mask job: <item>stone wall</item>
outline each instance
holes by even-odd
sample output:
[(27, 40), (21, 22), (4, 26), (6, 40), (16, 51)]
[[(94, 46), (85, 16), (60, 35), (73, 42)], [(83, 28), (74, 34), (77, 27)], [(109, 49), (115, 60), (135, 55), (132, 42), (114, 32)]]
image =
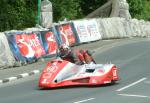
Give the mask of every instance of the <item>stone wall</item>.
[(101, 18), (106, 17), (120, 17), (128, 19), (131, 19), (131, 16), (129, 12), (129, 5), (126, 0), (109, 0), (108, 2), (101, 7), (94, 11), (88, 15), (87, 16), (86, 18), (96, 18), (103, 17)]
[(117, 17), (113, 17), (111, 18), (97, 18), (97, 21), (101, 35), (102, 35), (102, 39), (120, 38), (125, 38), (140, 37), (146, 37), (146, 38), (150, 37), (150, 22), (142, 20), (132, 19), (128, 19)]
[(15, 64), (15, 58), (14, 58), (12, 53), (9, 47), (9, 45), (6, 37), (4, 33), (0, 33), (0, 69), (8, 68), (9, 67), (13, 67)]
[(109, 17), (110, 16), (112, 8), (112, 1), (108, 1), (108, 2), (99, 8), (94, 11), (85, 17), (88, 18), (97, 18), (102, 17), (100, 18)]

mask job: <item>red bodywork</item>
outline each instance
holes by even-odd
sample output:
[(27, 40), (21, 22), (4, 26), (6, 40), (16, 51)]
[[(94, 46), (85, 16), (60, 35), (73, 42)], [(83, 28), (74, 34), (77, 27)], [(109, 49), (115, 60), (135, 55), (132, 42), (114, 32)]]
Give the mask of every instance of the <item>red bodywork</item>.
[[(55, 59), (57, 60), (50, 61), (44, 69), (40, 77), (39, 82), (39, 87), (42, 88), (47, 88), (60, 87), (67, 86), (84, 85), (99, 85), (104, 84), (111, 83), (118, 80), (119, 79), (118, 74), (118, 70), (114, 64), (93, 64), (95, 65), (96, 69), (86, 69), (89, 68), (89, 65), (85, 65), (79, 66), (64, 60), (59, 60)], [(97, 66), (101, 67), (100, 68), (96, 67)]]

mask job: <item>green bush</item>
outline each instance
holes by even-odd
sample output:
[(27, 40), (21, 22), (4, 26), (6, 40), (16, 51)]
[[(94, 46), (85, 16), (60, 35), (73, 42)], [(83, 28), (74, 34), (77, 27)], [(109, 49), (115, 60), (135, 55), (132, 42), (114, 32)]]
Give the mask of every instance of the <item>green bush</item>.
[(0, 0), (0, 8), (1, 6), (0, 13), (0, 31), (2, 31), (14, 29), (21, 29), (29, 27), (33, 27), (35, 24), (35, 19), (37, 8), (36, 10), (37, 6), (36, 7), (37, 3), (37, 0)]
[[(37, 13), (37, 5), (38, 0), (0, 0), (0, 8), (1, 6), (0, 13), (0, 31), (3, 31), (15, 29), (22, 29), (32, 27), (34, 27), (36, 23)], [(90, 13), (101, 6), (106, 2), (109, 0), (49, 0), (52, 2), (53, 8), (53, 14), (54, 22), (58, 22), (59, 20), (63, 20), (64, 18), (71, 19), (78, 19), (83, 18)], [(150, 22), (150, 0), (126, 0), (129, 2), (130, 8), (130, 12), (132, 16), (132, 17), (140, 19), (149, 20)]]
[(128, 4), (129, 2), (131, 16), (134, 18), (148, 20), (150, 21), (150, 0), (128, 0)]
[[(0, 13), (0, 31), (3, 31), (15, 29), (22, 29), (35, 26), (36, 22), (37, 14), (37, 4), (38, 0), (0, 0), (0, 8), (1, 6)], [(51, 1), (53, 5), (53, 9), (54, 21), (57, 22), (60, 20), (63, 20), (64, 18), (71, 19), (75, 19), (82, 18), (94, 10), (100, 6), (98, 5), (102, 5), (102, 2), (107, 1), (103, 0), (49, 0)]]

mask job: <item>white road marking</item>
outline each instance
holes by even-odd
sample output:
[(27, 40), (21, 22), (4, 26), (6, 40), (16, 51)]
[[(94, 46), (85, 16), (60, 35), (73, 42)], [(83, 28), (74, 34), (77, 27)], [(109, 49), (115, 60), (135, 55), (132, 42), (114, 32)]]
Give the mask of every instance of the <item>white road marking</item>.
[(22, 73), (24, 74), (19, 74), (23, 77), (29, 76), (29, 74), (27, 73)]
[(121, 91), (135, 85), (145, 80), (146, 79), (148, 78), (143, 78), (135, 82), (124, 87), (117, 90), (115, 91)]
[(9, 81), (16, 80), (18, 78), (16, 77), (10, 77), (6, 79), (9, 79)]
[(146, 81), (143, 83), (150, 84), (150, 81)]
[(149, 96), (139, 95), (127, 94), (119, 94), (117, 95), (124, 96), (134, 97), (145, 98), (150, 98)]
[(89, 101), (94, 99), (96, 98), (91, 98), (87, 99), (75, 102), (73, 103), (81, 103)]
[(2, 80), (0, 80), (0, 83), (2, 83)]
[(40, 73), (40, 71), (38, 70), (34, 70), (31, 72), (36, 73)]

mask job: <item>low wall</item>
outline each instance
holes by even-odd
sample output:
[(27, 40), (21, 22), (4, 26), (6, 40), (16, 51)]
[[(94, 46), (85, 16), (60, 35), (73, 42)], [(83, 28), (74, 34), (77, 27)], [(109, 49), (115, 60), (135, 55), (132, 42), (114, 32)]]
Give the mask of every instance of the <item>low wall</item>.
[(115, 17), (111, 18), (106, 18), (100, 19), (102, 18), (97, 19), (97, 21), (99, 28), (100, 32), (102, 35), (102, 39), (120, 38), (133, 37), (150, 37), (150, 22), (142, 20), (132, 19), (128, 19), (122, 18)]
[(106, 39), (123, 38), (131, 38), (136, 37), (149, 38), (150, 36), (150, 22), (142, 20), (133, 19), (129, 19), (116, 17), (111, 17), (113, 18), (103, 18), (85, 19), (70, 21), (66, 23), (63, 23), (55, 25), (51, 28), (49, 29), (33, 28), (29, 28), (24, 31), (8, 31), (4, 33), (0, 33), (0, 69), (5, 68), (16, 66), (16, 63), (20, 63), (20, 65), (24, 65), (24, 63), (31, 63), (36, 61), (43, 56), (49, 56), (53, 54), (53, 56), (56, 52), (58, 46), (63, 43), (67, 43), (68, 45), (73, 46), (84, 43), (88, 43), (94, 41)]
[(9, 45), (6, 37), (4, 33), (0, 33), (0, 70), (2, 68), (13, 67), (15, 64), (15, 60), (11, 51), (9, 47)]

